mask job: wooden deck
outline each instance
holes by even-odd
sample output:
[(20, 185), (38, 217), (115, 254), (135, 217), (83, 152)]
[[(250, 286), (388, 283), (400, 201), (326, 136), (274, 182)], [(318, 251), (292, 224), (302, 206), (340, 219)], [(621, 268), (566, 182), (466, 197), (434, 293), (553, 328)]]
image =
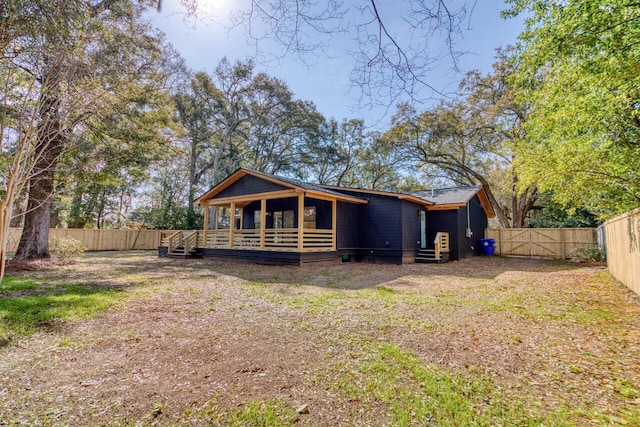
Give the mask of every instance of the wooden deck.
[(311, 229), (304, 229), (301, 234), (298, 228), (289, 228), (285, 229), (262, 229), (207, 230), (179, 231), (163, 238), (161, 246), (167, 246), (169, 254), (177, 248), (183, 248), (185, 254), (198, 249), (227, 249), (249, 251), (310, 252), (326, 252), (335, 251), (335, 234), (333, 230)]

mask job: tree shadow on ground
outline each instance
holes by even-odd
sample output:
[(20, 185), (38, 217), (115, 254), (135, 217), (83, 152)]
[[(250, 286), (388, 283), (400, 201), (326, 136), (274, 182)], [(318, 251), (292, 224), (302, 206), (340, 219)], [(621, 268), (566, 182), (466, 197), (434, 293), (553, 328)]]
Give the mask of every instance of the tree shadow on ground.
[(410, 285), (412, 278), (426, 278), (436, 281), (440, 278), (473, 279), (493, 280), (506, 273), (522, 273), (558, 272), (581, 268), (572, 262), (554, 260), (494, 257), (475, 257), (443, 264), (408, 264), (400, 265), (363, 263), (357, 262), (316, 265), (290, 266), (274, 266), (253, 264), (249, 262), (225, 261), (210, 259), (201, 259), (173, 260), (162, 267), (184, 273), (193, 272), (193, 274), (202, 275), (203, 271), (210, 271), (212, 275), (218, 274), (232, 276), (251, 282), (270, 284), (310, 285), (338, 289), (358, 289), (378, 286), (391, 283), (400, 284), (404, 282)]

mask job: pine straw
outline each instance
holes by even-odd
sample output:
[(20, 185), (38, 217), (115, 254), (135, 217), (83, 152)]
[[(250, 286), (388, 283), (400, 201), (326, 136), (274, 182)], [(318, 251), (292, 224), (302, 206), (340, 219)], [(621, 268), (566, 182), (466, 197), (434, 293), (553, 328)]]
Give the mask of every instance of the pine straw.
[(355, 400), (340, 389), (340, 369), (355, 368), (360, 358), (368, 358), (361, 348), (390, 342), (418, 357), (426, 365), (468, 376), (488, 378), (505, 398), (520, 401), (542, 415), (571, 410), (571, 420), (584, 424), (626, 422), (625, 413), (640, 410), (640, 400), (632, 392), (640, 386), (640, 298), (610, 278), (602, 267), (576, 267), (567, 263), (522, 259), (478, 258), (441, 265), (376, 265), (356, 263), (298, 268), (160, 259), (146, 252), (123, 254), (88, 254), (78, 264), (26, 273), (30, 277), (120, 286), (132, 295), (123, 306), (94, 319), (62, 323), (54, 332), (49, 329), (0, 348), (0, 398), (3, 408), (0, 423), (45, 424), (106, 424), (116, 421), (129, 424), (200, 424), (208, 408), (237, 408), (250, 402), (283, 402), (290, 408), (304, 408), (297, 420), (302, 425), (388, 425), (390, 407), (378, 401)]

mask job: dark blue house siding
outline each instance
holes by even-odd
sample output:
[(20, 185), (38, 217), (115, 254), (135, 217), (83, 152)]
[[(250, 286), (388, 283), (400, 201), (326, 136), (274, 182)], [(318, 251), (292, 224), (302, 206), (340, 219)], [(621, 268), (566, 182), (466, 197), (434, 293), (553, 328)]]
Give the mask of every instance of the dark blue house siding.
[(359, 220), (361, 216), (362, 205), (358, 205), (339, 201), (337, 204), (337, 220), (336, 239), (337, 250), (349, 255), (357, 255), (354, 249), (359, 248), (360, 243), (359, 238), (360, 234), (359, 229)]
[(251, 175), (246, 175), (220, 192), (216, 197), (219, 198), (254, 194), (277, 191), (288, 189), (288, 188), (267, 180), (261, 179)]
[[(478, 239), (483, 237), (485, 229), (488, 223), (486, 215), (478, 197), (474, 196), (468, 204), (458, 209), (435, 211), (429, 211), (428, 216), (428, 245), (432, 248), (436, 233), (441, 231), (450, 233), (450, 259), (457, 260), (479, 254), (481, 249), (478, 246)], [(466, 238), (467, 220), (467, 205), (469, 208), (469, 222), (473, 233), (471, 238)]]
[[(460, 259), (468, 257), (472, 255), (471, 251), (470, 246), (472, 246), (472, 239), (466, 237), (467, 219), (467, 206), (458, 209), (458, 227), (456, 235), (457, 237), (457, 241), (458, 253), (456, 259)], [(451, 238), (455, 238), (452, 235)]]
[(470, 250), (470, 255), (482, 255), (482, 249), (478, 243), (478, 239), (483, 238), (485, 230), (488, 226), (488, 218), (477, 195), (469, 202), (470, 214), (470, 221), (473, 234), (472, 238), (470, 240), (470, 246), (473, 246), (473, 250)]
[(403, 262), (413, 262), (420, 246), (420, 220), (419, 211), (424, 210), (424, 206), (407, 201), (402, 201), (402, 240)]
[(459, 241), (457, 238), (458, 232), (458, 214), (457, 209), (453, 210), (438, 210), (428, 211), (427, 227), (427, 247), (433, 248), (435, 237), (438, 232), (445, 232), (449, 233), (450, 239), (450, 258), (455, 260), (459, 259)]
[(310, 198), (305, 198), (305, 207), (316, 206), (316, 228), (319, 229), (330, 230), (332, 227), (332, 202), (330, 201), (316, 199)]
[(245, 229), (256, 229), (255, 222), (255, 211), (260, 210), (261, 203), (260, 201), (256, 201), (244, 207), (243, 223)]
[[(356, 206), (338, 203), (338, 248), (355, 248), (349, 254), (354, 255), (357, 259), (370, 262), (386, 262), (398, 264), (413, 261), (417, 252), (420, 228), (418, 212), (423, 206), (410, 202), (401, 200), (394, 196), (389, 196), (374, 194), (366, 194), (368, 204)], [(340, 192), (358, 197), (363, 197), (362, 193), (341, 189)], [(349, 230), (348, 234), (344, 235), (345, 230)]]

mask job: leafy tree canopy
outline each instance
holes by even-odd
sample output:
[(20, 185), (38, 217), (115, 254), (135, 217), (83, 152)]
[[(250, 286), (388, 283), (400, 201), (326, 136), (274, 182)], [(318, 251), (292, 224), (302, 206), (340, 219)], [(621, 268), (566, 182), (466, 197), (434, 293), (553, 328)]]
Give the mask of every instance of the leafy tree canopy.
[(553, 190), (555, 200), (564, 205), (583, 205), (604, 218), (635, 208), (640, 204), (640, 44), (640, 3), (623, 0), (585, 0), (566, 2), (549, 2), (541, 0), (510, 0), (511, 8), (503, 13), (508, 16), (524, 13), (528, 16), (527, 27), (520, 37), (518, 65), (515, 81), (523, 90), (521, 96), (531, 103), (531, 113), (526, 123), (526, 130), (531, 143), (519, 146), (520, 173), (527, 181), (534, 180), (541, 190)]

